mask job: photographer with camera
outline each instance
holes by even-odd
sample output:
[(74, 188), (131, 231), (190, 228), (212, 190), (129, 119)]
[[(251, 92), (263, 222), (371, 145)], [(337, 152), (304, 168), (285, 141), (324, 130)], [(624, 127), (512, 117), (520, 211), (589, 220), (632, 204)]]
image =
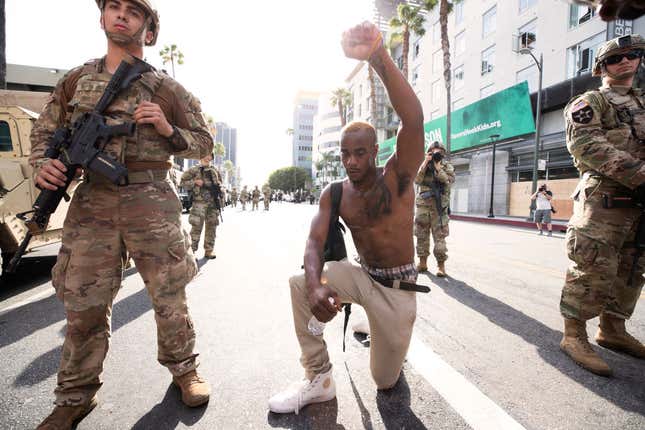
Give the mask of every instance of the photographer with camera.
[(445, 158), (445, 147), (436, 140), (429, 147), (415, 179), (415, 183), (418, 187), (418, 193), (416, 199), (416, 209), (414, 233), (417, 239), (416, 249), (419, 260), (417, 267), (418, 272), (427, 271), (427, 260), (430, 248), (430, 236), (431, 232), (434, 242), (433, 252), (438, 264), (437, 276), (446, 277), (445, 262), (447, 258), (447, 249), (445, 239), (449, 233), (449, 219), (450, 185), (455, 181), (454, 168)]
[(531, 200), (536, 200), (536, 209), (534, 215), (534, 221), (538, 229), (538, 234), (543, 235), (542, 223), (546, 224), (548, 231), (548, 236), (552, 236), (551, 212), (552, 212), (551, 200), (553, 196), (552, 192), (548, 189), (546, 184), (542, 184), (535, 193), (530, 196)]

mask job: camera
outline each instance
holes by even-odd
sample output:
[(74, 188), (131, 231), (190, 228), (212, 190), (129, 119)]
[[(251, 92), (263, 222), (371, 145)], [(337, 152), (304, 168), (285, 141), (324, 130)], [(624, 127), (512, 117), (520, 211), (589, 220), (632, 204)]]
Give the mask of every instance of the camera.
[(434, 152), (432, 155), (432, 161), (435, 162), (440, 162), (444, 157), (442, 153), (438, 152)]
[(540, 192), (545, 192), (547, 187), (545, 186), (547, 185), (541, 185), (538, 190)]

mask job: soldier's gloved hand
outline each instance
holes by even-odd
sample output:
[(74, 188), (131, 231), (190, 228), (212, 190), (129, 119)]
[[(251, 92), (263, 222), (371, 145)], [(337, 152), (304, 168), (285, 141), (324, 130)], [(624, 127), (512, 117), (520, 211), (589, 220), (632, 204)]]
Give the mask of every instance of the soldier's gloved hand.
[(157, 132), (164, 137), (170, 137), (174, 131), (169, 122), (168, 122), (164, 113), (159, 105), (151, 102), (143, 101), (137, 107), (134, 113), (133, 118), (137, 124), (152, 124)]
[(203, 180), (199, 179), (196, 179), (194, 182), (195, 185), (199, 187), (203, 186)]

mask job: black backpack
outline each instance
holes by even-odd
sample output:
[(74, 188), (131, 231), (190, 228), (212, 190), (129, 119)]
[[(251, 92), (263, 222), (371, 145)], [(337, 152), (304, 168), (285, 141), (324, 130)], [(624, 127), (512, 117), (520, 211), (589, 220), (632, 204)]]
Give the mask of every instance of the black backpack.
[[(345, 226), (339, 221), (339, 212), (343, 189), (343, 181), (338, 181), (331, 184), (331, 215), (329, 225), (328, 235), (325, 244), (323, 257), (325, 262), (330, 261), (339, 261), (347, 258), (347, 253), (344, 240)], [(351, 303), (343, 303), (344, 316), (343, 339), (343, 353), (345, 350), (345, 336), (351, 310)]]

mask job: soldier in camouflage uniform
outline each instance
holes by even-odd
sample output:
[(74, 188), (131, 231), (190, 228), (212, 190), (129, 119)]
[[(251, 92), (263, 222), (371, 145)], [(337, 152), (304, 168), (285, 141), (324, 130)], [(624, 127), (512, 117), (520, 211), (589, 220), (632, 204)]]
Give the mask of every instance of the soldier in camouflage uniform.
[(238, 194), (237, 188), (235, 187), (234, 186), (230, 194), (231, 202), (232, 206), (235, 207), (237, 206)]
[[(434, 245), (433, 253), (437, 261), (438, 268), (437, 276), (446, 277), (445, 263), (448, 258), (445, 238), (449, 235), (449, 215), (448, 211), (450, 199), (450, 187), (455, 179), (453, 166), (445, 159), (445, 147), (438, 142), (433, 142), (429, 147), (424, 161), (421, 166), (415, 179), (415, 183), (418, 187), (416, 202), (415, 227), (414, 232), (417, 239), (416, 251), (420, 261), (417, 267), (418, 272), (427, 271), (427, 259), (430, 252), (430, 235), (432, 234)], [(433, 153), (436, 160), (441, 157), (441, 161), (433, 161)]]
[(594, 373), (609, 376), (612, 372), (606, 362), (596, 353), (587, 340), (586, 321), (600, 315), (599, 330), (596, 335), (596, 342), (604, 347), (625, 352), (639, 358), (645, 358), (645, 346), (626, 332), (625, 322), (632, 314), (641, 293), (645, 260), (635, 247), (635, 234), (642, 211), (635, 206), (634, 190), (642, 192), (645, 182), (645, 99), (640, 89), (632, 87), (632, 80), (644, 54), (645, 42), (638, 34), (614, 39), (605, 43), (598, 51), (593, 73), (603, 77), (603, 87), (572, 99), (565, 109), (567, 146), (582, 176), (574, 194), (574, 213), (569, 222), (566, 239), (568, 256), (571, 261), (563, 288), (560, 307), (565, 323), (564, 335), (560, 346), (575, 362)]
[(217, 258), (214, 252), (214, 247), (216, 235), (216, 229), (219, 224), (219, 211), (216, 206), (215, 199), (219, 199), (219, 196), (214, 196), (211, 190), (216, 184), (221, 186), (221, 176), (217, 169), (210, 164), (213, 159), (213, 155), (208, 155), (200, 160), (200, 165), (193, 166), (182, 175), (181, 182), (181, 187), (192, 192), (193, 202), (192, 206), (190, 210), (189, 223), (192, 225), (190, 234), (192, 242), (192, 250), (194, 254), (197, 251), (203, 227), (205, 224), (204, 241), (204, 258), (211, 259)]
[(259, 209), (259, 200), (261, 195), (260, 190), (259, 191), (257, 184), (252, 192), (252, 211)]
[(269, 185), (265, 184), (262, 189), (262, 191), (264, 198), (264, 210), (268, 212), (269, 209), (271, 198), (272, 191)]
[[(137, 125), (134, 136), (112, 138), (105, 147), (106, 153), (128, 166), (128, 181), (116, 186), (100, 175), (87, 173), (73, 195), (64, 225), (62, 244), (56, 263), (52, 270), (52, 284), (65, 309), (67, 326), (59, 372), (54, 411), (40, 424), (39, 429), (69, 429), (96, 406), (104, 359), (108, 350), (112, 304), (122, 282), (122, 270), (127, 254), (133, 259), (151, 298), (157, 325), (158, 361), (170, 370), (174, 383), (180, 387), (183, 401), (191, 407), (208, 402), (211, 387), (195, 373), (198, 363), (195, 347), (195, 333), (186, 302), (185, 286), (198, 272), (188, 237), (181, 227), (181, 204), (169, 177), (172, 155), (188, 158), (200, 158), (213, 151), (213, 142), (203, 118), (198, 100), (167, 75), (151, 70), (118, 95), (106, 111), (107, 123), (111, 125), (133, 120)], [(108, 46), (107, 55), (70, 71), (59, 82), (34, 127), (31, 135), (32, 149), (30, 162), (35, 169), (35, 180), (40, 188), (54, 190), (64, 185), (64, 166), (59, 160), (47, 159), (44, 154), (48, 142), (57, 128), (69, 125), (94, 107), (119, 64), (126, 55), (143, 58), (143, 45), (155, 44), (159, 28), (158, 15), (148, 0), (96, 0), (101, 12), (101, 25), (107, 36)]]
[(245, 211), (246, 204), (249, 199), (249, 193), (247, 189), (247, 186), (245, 185), (242, 190), (240, 194), (240, 203), (241, 201), (243, 211)]

